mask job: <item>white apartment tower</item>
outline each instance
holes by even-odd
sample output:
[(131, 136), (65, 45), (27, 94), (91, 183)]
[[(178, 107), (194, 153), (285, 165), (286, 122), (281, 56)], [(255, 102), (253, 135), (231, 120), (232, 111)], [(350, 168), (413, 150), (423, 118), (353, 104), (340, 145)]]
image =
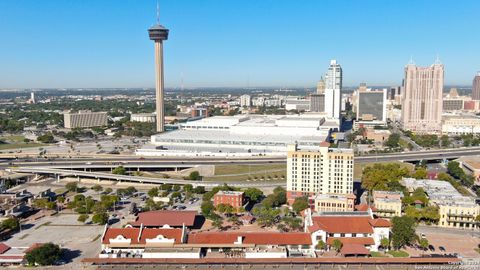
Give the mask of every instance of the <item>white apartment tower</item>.
[(298, 149), (296, 145), (289, 145), (287, 155), (287, 198), (290, 204), (294, 201), (296, 197), (309, 196), (316, 194), (348, 194), (353, 192), (354, 153), (352, 149), (347, 149), (329, 148), (329, 143), (322, 142), (317, 152), (315, 151)]
[(251, 100), (251, 96), (246, 94), (241, 96), (240, 97), (240, 106), (243, 107), (250, 107), (252, 103)]
[(336, 60), (331, 60), (330, 65), (327, 72), (325, 76), (325, 110), (327, 117), (335, 119), (340, 119), (341, 105), (341, 100), (342, 78), (342, 67), (338, 64)]
[(404, 130), (409, 130), (416, 133), (426, 134), (437, 133), (441, 132), (441, 121), (443, 101), (444, 71), (444, 66), (438, 59), (434, 64), (429, 67), (421, 67), (417, 66), (412, 62), (408, 64), (405, 68), (404, 90), (402, 94), (402, 110), (401, 121)]

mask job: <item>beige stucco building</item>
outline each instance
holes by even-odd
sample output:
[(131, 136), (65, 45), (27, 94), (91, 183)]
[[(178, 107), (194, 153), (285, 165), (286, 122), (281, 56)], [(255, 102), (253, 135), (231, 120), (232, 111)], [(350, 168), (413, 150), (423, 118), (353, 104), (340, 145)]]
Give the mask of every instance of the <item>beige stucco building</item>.
[(436, 63), (429, 67), (419, 67), (412, 63), (408, 64), (405, 68), (404, 86), (404, 90), (402, 94), (402, 111), (401, 122), (404, 130), (410, 130), (413, 132), (422, 134), (429, 133), (440, 133), (441, 129), (441, 122), (444, 79), (444, 67), (437, 59)]
[(381, 217), (390, 218), (396, 216), (402, 216), (402, 201), (403, 195), (401, 192), (383, 191), (373, 191), (373, 195), (374, 213), (376, 216)]
[(329, 148), (329, 143), (321, 142), (318, 151), (297, 149), (297, 145), (289, 145), (287, 153), (287, 198), (290, 204), (296, 197), (309, 196), (316, 194), (348, 194), (353, 192), (353, 182), (354, 154), (352, 149), (347, 149)]
[(355, 210), (354, 208), (356, 196), (353, 194), (318, 194), (311, 197), (310, 201), (314, 203), (314, 210), (317, 212), (350, 212)]

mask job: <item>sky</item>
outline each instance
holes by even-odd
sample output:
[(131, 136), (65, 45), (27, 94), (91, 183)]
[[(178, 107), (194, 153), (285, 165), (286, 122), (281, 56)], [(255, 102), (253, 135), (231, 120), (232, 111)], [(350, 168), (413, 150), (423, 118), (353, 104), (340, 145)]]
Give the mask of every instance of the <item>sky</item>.
[[(362, 82), (372, 85), (400, 85), (403, 77), (403, 69), (412, 57), (417, 65), (426, 66), (433, 64), (437, 55), (446, 66), (445, 84), (470, 85), (476, 72), (480, 70), (480, 1), (476, 0), (362, 0), (160, 0), (160, 23), (170, 30), (169, 39), (164, 42), (165, 83), (167, 87), (180, 87), (182, 81), (185, 88), (200, 87), (314, 87), (328, 67), (330, 59), (336, 59), (343, 66), (344, 86), (355, 86)], [(0, 0), (0, 88), (79, 88), (154, 87), (154, 59), (153, 42), (148, 39), (147, 29), (156, 22), (156, 0)]]

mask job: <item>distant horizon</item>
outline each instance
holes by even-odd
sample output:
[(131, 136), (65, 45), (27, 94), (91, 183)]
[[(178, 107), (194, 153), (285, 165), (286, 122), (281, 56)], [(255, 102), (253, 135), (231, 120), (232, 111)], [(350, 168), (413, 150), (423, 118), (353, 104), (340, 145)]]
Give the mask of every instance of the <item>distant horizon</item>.
[[(170, 30), (169, 39), (164, 43), (165, 63), (165, 87), (170, 88), (241, 87), (285, 87), (311, 88), (325, 73), (331, 59), (336, 59), (344, 70), (344, 84), (354, 87), (362, 82), (377, 86), (399, 86), (403, 78), (403, 68), (412, 58), (418, 66), (430, 66), (438, 55), (446, 67), (445, 85), (470, 85), (476, 73), (480, 71), (480, 60), (477, 12), (480, 8), (480, 1), (474, 0), (456, 1), (452, 0), (394, 1), (373, 0), (305, 1), (283, 0), (233, 0), (229, 1), (207, 0), (161, 0), (160, 23)], [(45, 88), (150, 88), (154, 86), (153, 42), (148, 38), (147, 30), (156, 20), (156, 0), (102, 0), (65, 1), (3, 0), (0, 4), (0, 34), (5, 42), (0, 43), (1, 74), (0, 89)]]

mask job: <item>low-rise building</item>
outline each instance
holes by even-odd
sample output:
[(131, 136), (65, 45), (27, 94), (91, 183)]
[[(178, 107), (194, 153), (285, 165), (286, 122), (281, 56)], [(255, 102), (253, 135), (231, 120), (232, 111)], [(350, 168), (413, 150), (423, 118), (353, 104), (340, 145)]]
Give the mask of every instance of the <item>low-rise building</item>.
[(156, 211), (151, 211), (139, 213), (135, 221), (129, 224), (133, 227), (147, 227), (158, 228), (165, 227), (182, 228), (183, 226), (190, 227), (194, 227), (197, 214), (197, 211), (177, 211), (161, 210)]
[(156, 121), (156, 114), (154, 113), (141, 113), (137, 114), (133, 114), (130, 116), (130, 120), (134, 122), (138, 122), (155, 123)]
[(200, 258), (200, 248), (194, 247), (189, 247), (184, 245), (186, 241), (186, 232), (185, 228), (146, 228), (142, 226), (138, 228), (127, 227), (129, 228), (110, 228), (106, 227), (101, 239), (102, 239), (100, 258), (144, 258), (148, 259), (153, 258), (190, 258), (188, 259)]
[(235, 191), (219, 191), (214, 195), (213, 199), (213, 203), (215, 207), (222, 204), (225, 205), (229, 205), (233, 207), (233, 208), (237, 210), (243, 206), (245, 202), (244, 193), (245, 192)]
[(403, 193), (399, 192), (387, 191), (373, 191), (374, 214), (379, 217), (390, 218), (396, 216), (401, 216), (402, 212), (402, 203)]
[(377, 143), (382, 143), (386, 141), (389, 137), (391, 134), (392, 133), (388, 130), (378, 129), (372, 129), (368, 128), (370, 129), (366, 129), (364, 136), (366, 139), (371, 140)]
[(462, 114), (458, 115), (447, 115), (443, 116), (442, 121), (442, 134), (450, 135), (473, 134), (480, 134), (480, 117), (473, 115)]
[(468, 172), (474, 177), (475, 181), (475, 185), (480, 185), (480, 157), (476, 156), (471, 156), (473, 157), (463, 157), (457, 160), (461, 165), (464, 170)]
[(250, 258), (282, 258), (303, 256), (310, 257), (314, 257), (311, 237), (309, 233), (298, 232), (294, 233), (266, 232), (199, 232), (188, 234), (188, 244), (191, 246), (197, 246), (202, 248), (206, 257), (216, 257), (220, 256), (227, 257)]
[[(308, 209), (305, 213), (305, 231), (311, 233), (312, 244), (315, 248), (321, 240), (330, 248), (334, 241), (338, 240), (342, 242), (344, 248), (347, 250), (353, 249), (358, 251), (358, 254), (369, 254), (369, 251), (377, 251), (383, 238), (390, 239), (390, 230), (391, 224), (388, 220), (380, 218), (373, 218), (372, 212), (344, 212), (320, 214), (313, 215)], [(356, 254), (347, 254), (351, 256)]]
[(354, 208), (356, 196), (353, 194), (317, 194), (317, 195), (310, 197), (310, 203), (313, 204), (313, 209), (317, 212), (349, 212), (354, 211)]
[(438, 207), (440, 216), (438, 225), (442, 227), (455, 228), (474, 229), (479, 227), (476, 217), (480, 214), (480, 206), (476, 199), (472, 197), (461, 195), (448, 181), (432, 180), (418, 180), (411, 178), (403, 178), (401, 182), (405, 185), (410, 192), (418, 188), (422, 188), (426, 193), (429, 199), (429, 203)]

